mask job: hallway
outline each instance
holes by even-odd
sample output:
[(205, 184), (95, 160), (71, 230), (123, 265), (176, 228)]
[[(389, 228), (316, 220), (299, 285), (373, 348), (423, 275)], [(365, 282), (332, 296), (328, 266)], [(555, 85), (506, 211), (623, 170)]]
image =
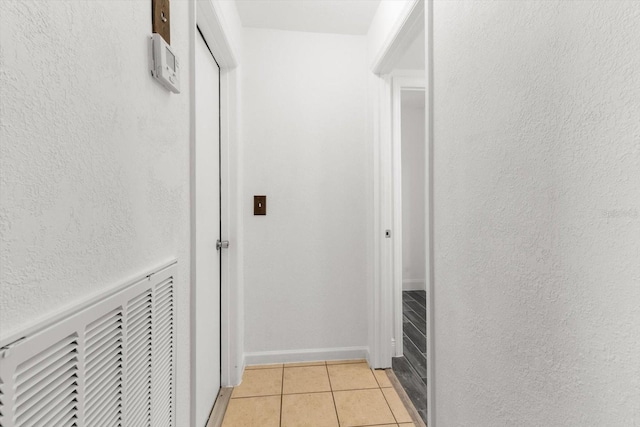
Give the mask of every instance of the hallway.
[[(59, 416), (81, 425), (118, 425), (94, 420), (117, 418), (122, 426), (202, 427), (219, 388), (247, 389), (255, 365), (323, 360), (362, 360), (360, 370), (391, 368), (430, 427), (594, 426), (640, 427), (640, 0), (454, 0), (204, 0), (76, 1), (4, 0), (0, 2), (0, 395), (0, 425), (12, 427), (26, 423), (60, 426)], [(424, 228), (419, 276), (402, 272), (401, 229), (416, 230), (393, 207), (408, 180), (392, 174), (403, 155), (396, 142), (403, 125), (392, 120), (402, 101), (395, 88), (424, 89), (424, 136), (416, 137), (424, 150), (409, 156), (423, 161), (418, 217)], [(283, 366), (272, 370), (281, 389), (268, 396), (231, 397), (231, 409), (245, 399), (279, 400), (276, 417), (286, 422), (288, 397), (286, 386), (286, 371), (307, 368)], [(387, 402), (383, 416), (367, 423), (402, 425)], [(401, 294), (404, 276), (427, 291)], [(367, 380), (372, 389), (355, 387), (379, 398), (388, 387)], [(323, 403), (350, 391), (327, 389), (323, 376)], [(336, 404), (329, 412), (334, 422), (352, 423)], [(204, 52), (213, 74), (197, 66)], [(394, 359), (401, 339), (405, 356)], [(327, 382), (334, 367), (324, 364)]]

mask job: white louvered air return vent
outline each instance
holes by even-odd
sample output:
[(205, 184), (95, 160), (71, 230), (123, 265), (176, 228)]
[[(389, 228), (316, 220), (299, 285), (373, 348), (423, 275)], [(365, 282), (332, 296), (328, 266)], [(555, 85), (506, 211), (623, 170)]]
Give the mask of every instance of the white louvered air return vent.
[(174, 282), (176, 266), (175, 262), (111, 293), (73, 310), (66, 316), (58, 317), (44, 327), (39, 327), (0, 349), (0, 427), (175, 427)]

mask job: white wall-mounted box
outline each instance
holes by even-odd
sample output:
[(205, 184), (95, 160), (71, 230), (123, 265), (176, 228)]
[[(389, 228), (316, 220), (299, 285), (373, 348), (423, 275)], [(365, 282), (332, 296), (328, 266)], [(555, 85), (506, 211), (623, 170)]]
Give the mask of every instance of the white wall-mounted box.
[(151, 74), (154, 77), (167, 89), (175, 93), (180, 93), (180, 66), (178, 58), (169, 44), (165, 42), (161, 35), (154, 32), (150, 38), (149, 58)]

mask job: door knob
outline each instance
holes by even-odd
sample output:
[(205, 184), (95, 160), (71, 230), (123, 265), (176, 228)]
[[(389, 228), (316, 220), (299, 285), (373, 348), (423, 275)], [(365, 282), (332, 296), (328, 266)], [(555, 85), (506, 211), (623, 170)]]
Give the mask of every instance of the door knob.
[(222, 248), (229, 248), (229, 242), (228, 240), (220, 241), (222, 240), (217, 240), (216, 243), (216, 250), (220, 250)]

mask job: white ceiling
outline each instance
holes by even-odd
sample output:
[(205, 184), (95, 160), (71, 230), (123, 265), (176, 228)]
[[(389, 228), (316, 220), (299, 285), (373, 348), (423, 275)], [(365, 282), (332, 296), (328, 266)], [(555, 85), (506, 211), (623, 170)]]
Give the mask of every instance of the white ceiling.
[(361, 35), (366, 34), (380, 1), (381, 0), (236, 0), (238, 10), (243, 26), (247, 27), (311, 32), (348, 34)]

